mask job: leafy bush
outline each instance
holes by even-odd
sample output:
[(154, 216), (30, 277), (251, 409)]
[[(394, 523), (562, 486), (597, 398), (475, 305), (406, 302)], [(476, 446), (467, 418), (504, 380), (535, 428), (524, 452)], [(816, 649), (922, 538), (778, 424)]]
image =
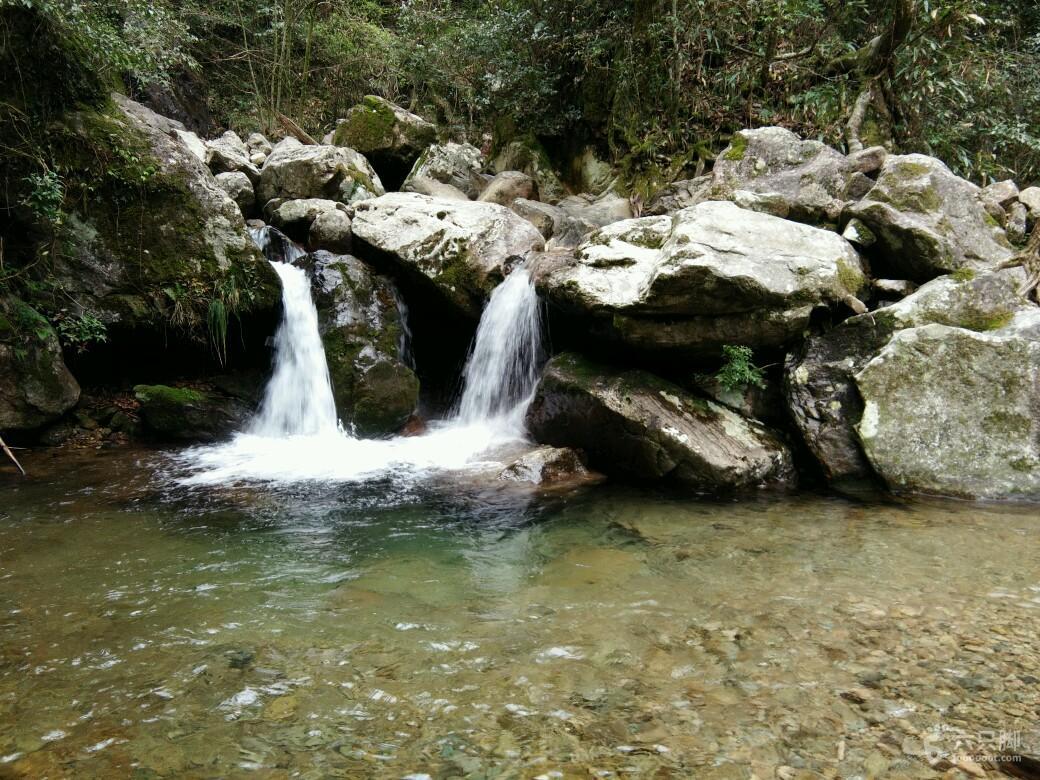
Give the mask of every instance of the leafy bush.
[(765, 378), (763, 370), (752, 363), (753, 353), (752, 349), (746, 346), (724, 345), (723, 350), (724, 364), (716, 374), (715, 378), (719, 385), (727, 392), (742, 391), (752, 386), (761, 388), (765, 386)]

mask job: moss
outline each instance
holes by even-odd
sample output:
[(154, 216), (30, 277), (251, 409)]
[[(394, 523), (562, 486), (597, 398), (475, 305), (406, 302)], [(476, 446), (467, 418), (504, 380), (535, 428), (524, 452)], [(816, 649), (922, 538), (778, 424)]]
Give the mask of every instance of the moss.
[(1010, 311), (1002, 311), (1004, 312), (970, 313), (966, 314), (960, 321), (960, 326), (964, 328), (978, 332), (985, 332), (998, 330), (1007, 326), (1014, 319), (1014, 313)]
[(861, 290), (866, 283), (866, 279), (862, 272), (840, 258), (837, 262), (837, 268), (838, 278), (844, 288), (854, 294)]
[(984, 418), (982, 422), (983, 431), (987, 434), (993, 436), (1027, 436), (1032, 428), (1032, 420), (1026, 416), (1004, 411), (995, 411)]
[(969, 267), (965, 266), (955, 270), (950, 276), (957, 282), (969, 282), (975, 279), (976, 275), (975, 271)]
[(175, 407), (182, 407), (205, 402), (207, 395), (199, 391), (187, 388), (177, 388), (164, 385), (138, 385), (133, 388), (137, 400), (143, 404), (160, 404)]
[(747, 138), (741, 133), (736, 133), (733, 137), (729, 146), (723, 153), (723, 159), (729, 161), (738, 162), (743, 160), (746, 154), (747, 144)]
[(367, 96), (361, 104), (351, 109), (345, 121), (338, 126), (334, 136), (334, 144), (349, 147), (363, 153), (386, 149), (393, 144), (393, 133), (396, 117), (392, 108), (374, 96)]

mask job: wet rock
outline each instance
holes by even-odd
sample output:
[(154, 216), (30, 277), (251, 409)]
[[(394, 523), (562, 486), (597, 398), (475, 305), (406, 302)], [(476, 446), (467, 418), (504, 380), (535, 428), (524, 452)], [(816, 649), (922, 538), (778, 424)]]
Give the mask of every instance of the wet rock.
[(991, 269), (1012, 255), (1005, 233), (997, 221), (988, 214), (979, 187), (954, 175), (942, 162), (930, 157), (917, 154), (888, 157), (876, 184), (863, 200), (849, 207), (847, 213), (865, 223), (879, 240), (875, 251), (883, 253), (885, 264), (906, 278), (922, 282), (963, 267), (974, 270)]
[(222, 438), (240, 429), (252, 411), (238, 400), (209, 390), (161, 385), (138, 385), (133, 388), (135, 396), (140, 405), (140, 414), (149, 431), (162, 438), (186, 441), (211, 442)]
[(1040, 392), (1040, 308), (1020, 311), (1010, 323), (999, 329), (981, 332), (935, 324), (900, 331), (854, 378), (865, 404), (857, 431), (867, 457), (878, 474), (894, 489), (975, 498), (1040, 497), (1040, 417), (1035, 402)]
[(511, 482), (526, 482), (538, 485), (548, 485), (579, 482), (589, 477), (584, 455), (575, 449), (543, 446), (525, 454), (501, 472), (500, 478)]
[(335, 145), (353, 148), (365, 156), (389, 187), (396, 188), (402, 184), (423, 152), (436, 141), (436, 128), (432, 123), (380, 97), (369, 95), (359, 104), (351, 108), (335, 130), (333, 141)]
[(469, 317), (478, 317), (488, 293), (505, 277), (504, 267), (514, 258), (542, 248), (545, 242), (535, 227), (504, 207), (495, 204), (441, 200), (411, 193), (393, 193), (379, 198), (357, 204), (353, 221), (355, 244), (433, 289), (456, 311)]
[(480, 202), (496, 203), (507, 207), (514, 201), (519, 198), (538, 201), (538, 190), (535, 181), (527, 174), (516, 171), (503, 171), (495, 176), (478, 198)]
[(866, 283), (865, 267), (849, 243), (832, 232), (741, 209), (727, 202), (708, 202), (682, 211), (671, 217), (649, 217), (616, 223), (594, 233), (578, 248), (572, 261), (558, 265), (540, 278), (539, 285), (552, 303), (586, 320), (591, 330), (606, 333), (632, 347), (670, 353), (713, 355), (726, 343), (768, 348), (785, 344), (803, 331), (814, 307), (840, 303), (859, 293)]
[(66, 367), (56, 332), (49, 322), (40, 314), (22, 301), (12, 296), (0, 298), (0, 430), (26, 430), (40, 427), (56, 420), (78, 401), (80, 393), (79, 385)]
[(221, 187), (237, 204), (244, 217), (249, 217), (254, 213), (256, 202), (253, 186), (249, 178), (243, 173), (237, 172), (221, 173), (216, 175), (216, 181)]
[(426, 179), (450, 185), (463, 192), (470, 198), (476, 198), (484, 188), (475, 183), (475, 179), (486, 164), (483, 155), (478, 148), (470, 144), (461, 144), (450, 142), (442, 145), (433, 145), (421, 154), (402, 186), (402, 191), (421, 191), (414, 188), (417, 180)]
[(379, 436), (397, 433), (412, 416), (418, 403), (419, 382), (413, 371), (402, 360), (402, 326), (393, 283), (385, 277), (373, 275), (366, 265), (355, 257), (319, 251), (309, 256), (305, 262), (311, 266), (312, 288), (339, 418), (361, 436)]
[(791, 456), (784, 444), (765, 427), (711, 401), (694, 396), (672, 384), (642, 371), (620, 371), (595, 364), (572, 353), (555, 357), (547, 367), (526, 417), (529, 429), (537, 440), (555, 446), (574, 446), (586, 450), (593, 465), (609, 475), (640, 481), (668, 480), (696, 490), (743, 488), (792, 479)]
[(827, 477), (834, 480), (867, 477), (873, 473), (862, 453), (854, 429), (862, 417), (862, 402), (853, 378), (888, 342), (900, 330), (935, 323), (987, 332), (1005, 326), (1026, 303), (1018, 292), (1023, 276), (1019, 269), (983, 274), (963, 273), (934, 280), (899, 302), (869, 313), (850, 318), (829, 332), (810, 337), (799, 350), (788, 357), (785, 378), (785, 392), (793, 419), (808, 447), (820, 462)]
[(263, 168), (258, 189), (259, 201), (265, 204), (272, 199), (326, 199), (348, 204), (379, 196), (385, 192), (379, 177), (365, 158), (355, 150), (341, 146), (301, 145), (297, 142), (296, 146), (279, 144), (268, 158)]

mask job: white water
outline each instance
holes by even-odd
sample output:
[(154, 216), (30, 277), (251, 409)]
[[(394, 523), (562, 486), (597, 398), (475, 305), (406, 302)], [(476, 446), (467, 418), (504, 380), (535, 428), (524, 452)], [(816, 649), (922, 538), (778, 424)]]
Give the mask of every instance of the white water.
[[(190, 449), (178, 459), (191, 473), (180, 481), (189, 484), (227, 484), (245, 480), (285, 483), (308, 481), (358, 481), (388, 476), (409, 481), (443, 471), (500, 469), (526, 441), (523, 419), (536, 384), (542, 351), (539, 302), (529, 276), (521, 267), (495, 290), (483, 315), (464, 374), (464, 390), (456, 414), (448, 420), (430, 422), (428, 434), (371, 441), (354, 438), (339, 428), (309, 283), (303, 270), (277, 261), (273, 265), (282, 279), (285, 316), (276, 336), (274, 369), (261, 409), (249, 427), (226, 444)], [(266, 231), (257, 231), (253, 236), (263, 248), (270, 239)]]

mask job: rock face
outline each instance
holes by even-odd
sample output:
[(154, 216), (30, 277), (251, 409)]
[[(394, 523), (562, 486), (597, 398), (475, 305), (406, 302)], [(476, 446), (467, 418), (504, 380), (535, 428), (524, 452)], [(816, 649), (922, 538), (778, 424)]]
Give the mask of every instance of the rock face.
[(212, 442), (238, 431), (249, 417), (250, 410), (238, 400), (210, 390), (202, 390), (161, 385), (139, 385), (134, 388), (135, 397), (139, 401), (141, 416), (151, 432), (161, 438), (185, 441)]
[(273, 199), (293, 199), (316, 198), (332, 200), (347, 204), (383, 195), (385, 191), (379, 177), (362, 155), (353, 149), (337, 146), (280, 144), (268, 158), (262, 170), (258, 191), (260, 203), (264, 204)]
[(537, 440), (556, 446), (578, 446), (587, 452), (593, 465), (607, 474), (640, 481), (668, 480), (696, 490), (739, 489), (792, 479), (792, 457), (783, 443), (762, 425), (710, 401), (692, 396), (678, 387), (642, 371), (619, 371), (595, 364), (571, 353), (555, 357), (547, 367), (527, 416), (528, 427)]
[(77, 403), (80, 395), (80, 387), (65, 365), (57, 335), (48, 320), (16, 297), (0, 298), (0, 431), (34, 429), (52, 422)]
[(432, 288), (459, 313), (469, 317), (478, 317), (488, 293), (505, 277), (504, 268), (510, 259), (542, 248), (544, 243), (541, 235), (535, 227), (506, 208), (495, 204), (442, 200), (411, 193), (392, 193), (356, 204), (352, 227), (356, 245), (367, 248), (371, 256), (390, 263), (413, 279)]
[(846, 200), (863, 196), (871, 186), (871, 180), (859, 172), (851, 160), (839, 152), (817, 141), (803, 140), (793, 133), (781, 127), (767, 127), (754, 130), (743, 130), (735, 134), (729, 147), (721, 153), (714, 169), (710, 194), (713, 199), (732, 199), (737, 192), (747, 192), (762, 196), (775, 196), (775, 200), (785, 204), (788, 213), (778, 215), (805, 222), (837, 222)]
[(362, 436), (390, 435), (399, 431), (413, 413), (418, 403), (419, 383), (414, 371), (402, 361), (403, 327), (395, 291), (390, 279), (373, 275), (361, 261), (351, 256), (318, 251), (309, 256), (306, 261), (311, 267), (312, 287), (339, 418)]
[[(241, 211), (202, 162), (182, 143), (141, 118), (149, 110), (120, 96), (110, 113), (83, 112), (69, 116), (56, 138), (64, 158), (80, 170), (91, 171), (101, 148), (107, 149), (111, 159), (97, 175), (97, 187), (89, 208), (68, 216), (68, 241), (54, 265), (54, 278), (78, 305), (107, 325), (119, 324), (129, 327), (168, 327), (171, 320), (204, 340), (206, 313), (213, 300), (223, 300), (230, 314), (276, 310), (281, 297), (277, 278), (248, 235)], [(110, 150), (118, 145), (121, 155)]]
[(770, 348), (786, 343), (804, 329), (814, 308), (846, 300), (866, 285), (865, 271), (858, 255), (848, 242), (831, 232), (742, 209), (728, 202), (706, 202), (668, 217), (650, 217), (616, 223), (594, 233), (577, 249), (573, 261), (557, 267), (540, 279), (540, 286), (555, 306), (592, 320), (593, 329), (608, 332), (633, 347), (671, 353), (714, 354), (724, 343)]
[(894, 489), (978, 498), (1040, 497), (1040, 411), (1036, 405), (1040, 394), (1040, 308), (1022, 312), (1005, 328), (983, 333), (936, 324), (901, 331), (854, 378), (866, 405), (857, 430), (868, 459), (887, 484)]
[(370, 95), (365, 97), (362, 103), (351, 108), (342, 122), (337, 126), (333, 140), (334, 144), (355, 149), (366, 156), (388, 187), (396, 188), (401, 185), (422, 153), (436, 141), (436, 129), (434, 125), (417, 115), (407, 111), (380, 97)]
[(884, 261), (903, 277), (923, 281), (964, 268), (975, 270), (991, 269), (1013, 255), (1002, 227), (987, 211), (980, 188), (956, 176), (942, 162), (930, 157), (915, 154), (888, 157), (874, 187), (862, 201), (850, 206), (848, 213), (862, 221), (878, 239), (876, 250), (884, 255)]
[(483, 155), (478, 148), (470, 144), (449, 143), (431, 146), (422, 153), (401, 187), (402, 191), (412, 191), (416, 180), (426, 179), (450, 185), (463, 192), (470, 198), (477, 198), (482, 188), (476, 185), (475, 180), (486, 164)]
[(252, 183), (245, 173), (238, 172), (218, 173), (215, 178), (218, 184), (237, 204), (244, 217), (250, 217), (255, 210), (256, 200)]
[(1026, 304), (1018, 290), (1025, 276), (1019, 269), (977, 275), (966, 273), (936, 279), (897, 303), (847, 320), (830, 332), (809, 338), (802, 347), (788, 358), (784, 385), (791, 416), (811, 452), (816, 456), (828, 478), (834, 480), (868, 478), (872, 471), (862, 452), (855, 431), (863, 412), (862, 401), (853, 377), (901, 330), (934, 323), (983, 332), (995, 331), (1009, 323)]

